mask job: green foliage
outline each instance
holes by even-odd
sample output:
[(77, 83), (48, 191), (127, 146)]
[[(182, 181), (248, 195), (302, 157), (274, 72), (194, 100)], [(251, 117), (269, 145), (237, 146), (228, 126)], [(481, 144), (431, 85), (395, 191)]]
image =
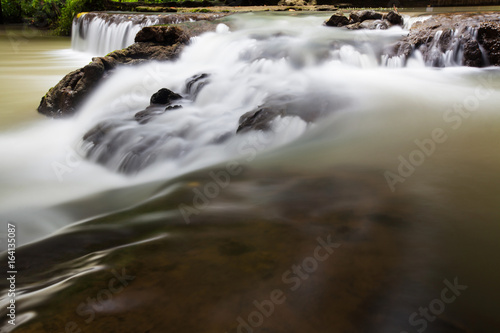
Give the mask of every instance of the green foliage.
[(81, 12), (89, 11), (104, 10), (104, 1), (100, 0), (1, 0), (3, 16), (5, 22), (13, 23), (28, 22), (42, 28), (54, 28), (59, 35), (69, 35), (71, 31), (72, 21), (75, 15)]
[(71, 31), (72, 23), (73, 19), (78, 13), (82, 12), (91, 11), (104, 10), (103, 0), (66, 0), (66, 4), (62, 9), (61, 14), (57, 22), (57, 26), (56, 33), (60, 35), (70, 35)]
[(22, 22), (22, 10), (21, 3), (20, 1), (8, 0), (1, 0), (3, 17), (5, 22), (14, 23)]
[(61, 12), (61, 9), (64, 5), (64, 0), (33, 0), (30, 7), (26, 7), (23, 11), (25, 15), (33, 17), (32, 22), (35, 26), (42, 27), (50, 27), (54, 25), (58, 18)]

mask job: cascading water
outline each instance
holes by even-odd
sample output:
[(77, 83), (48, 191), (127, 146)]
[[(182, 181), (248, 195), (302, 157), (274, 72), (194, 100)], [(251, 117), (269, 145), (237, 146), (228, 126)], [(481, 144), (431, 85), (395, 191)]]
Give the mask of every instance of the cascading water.
[[(500, 72), (495, 68), (478, 69), (454, 66), (442, 69), (429, 68), (417, 52), (408, 59), (386, 57), (384, 49), (408, 33), (404, 29), (352, 31), (322, 26), (326, 15), (236, 15), (216, 30), (193, 39), (177, 60), (116, 69), (85, 102), (74, 117), (62, 120), (41, 120), (27, 129), (0, 135), (0, 155), (13, 157), (1, 163), (2, 195), (0, 213), (3, 220), (17, 222), (22, 244), (50, 236), (25, 248), (33, 257), (46, 251), (64, 252), (63, 264), (34, 260), (33, 265), (55, 266), (48, 274), (41, 270), (25, 284), (19, 309), (25, 327), (60, 325), (50, 314), (63, 296), (70, 306), (60, 310), (84, 329), (89, 309), (81, 305), (85, 299), (99, 295), (106, 270), (124, 264), (138, 277), (128, 288), (94, 308), (93, 332), (109, 330), (108, 319), (117, 317), (112, 329), (126, 331), (141, 321), (141, 330), (244, 331), (242, 322), (275, 290), (286, 292), (286, 301), (263, 323), (262, 331), (346, 332), (410, 330), (408, 316), (441, 294), (443, 280), (457, 278), (470, 286), (444, 318), (437, 320), (429, 331), (441, 332), (450, 327), (472, 327), (474, 331), (488, 331), (497, 315), (494, 301), (483, 301), (498, 280), (497, 268), (483, 274), (491, 266), (487, 254), (497, 251), (498, 217), (497, 209), (500, 159), (492, 143), (500, 141)], [(318, 237), (331, 236), (341, 244), (330, 260), (307, 267), (308, 281), (287, 273), (313, 256)], [(183, 96), (174, 102), (183, 108), (157, 109), (149, 121), (138, 121), (137, 114), (149, 107), (151, 96), (164, 87)], [(264, 109), (278, 112), (269, 122), (266, 130), (238, 131), (242, 115)], [(470, 306), (462, 304), (481, 304), (481, 323), (469, 318)], [(106, 127), (94, 143), (83, 138), (98, 126)], [(196, 88), (187, 84), (194, 76), (205, 78)]]
[(135, 36), (143, 27), (161, 24), (172, 24), (190, 21), (195, 17), (199, 18), (205, 16), (201, 14), (130, 14), (102, 13), (92, 12), (90, 13), (81, 13), (74, 18), (72, 25), (72, 49), (74, 50), (102, 56), (112, 51), (122, 49), (133, 44)]

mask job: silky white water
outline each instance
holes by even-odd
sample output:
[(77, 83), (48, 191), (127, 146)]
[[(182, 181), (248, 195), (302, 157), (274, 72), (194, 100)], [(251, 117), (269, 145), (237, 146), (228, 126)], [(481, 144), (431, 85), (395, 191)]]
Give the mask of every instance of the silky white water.
[[(72, 28), (72, 49), (74, 50), (102, 56), (112, 51), (124, 48), (133, 44), (135, 36), (143, 27), (157, 24), (161, 21), (157, 15), (146, 15), (142, 17), (140, 21), (133, 19), (137, 16), (127, 14), (119, 15), (123, 19), (117, 20), (110, 20), (108, 15), (99, 16), (94, 14), (82, 13), (73, 21)], [(89, 14), (92, 18), (86, 18)]]
[[(227, 160), (242, 158), (254, 163), (254, 151), (274, 150), (265, 156), (279, 156), (280, 149), (302, 146), (304, 140), (316, 148), (299, 153), (287, 167), (327, 168), (331, 165), (353, 164), (385, 169), (397, 173), (400, 154), (407, 159), (411, 151), (418, 148), (413, 141), (431, 138), (434, 128), (442, 128), (449, 141), (439, 146), (434, 155), (428, 157), (413, 178), (406, 183), (396, 182), (394, 186), (406, 189), (429, 169), (429, 177), (445, 169), (433, 169), (435, 164), (472, 159), (477, 164), (487, 153), (482, 149), (462, 149), (461, 141), (477, 142), (498, 137), (495, 131), (476, 130), (486, 124), (489, 130), (499, 125), (496, 106), (500, 100), (497, 71), (462, 68), (439, 70), (424, 67), (417, 59), (410, 59), (406, 68), (388, 68), (383, 66), (382, 46), (392, 42), (405, 33), (401, 28), (394, 28), (387, 31), (349, 31), (321, 26), (326, 16), (265, 16), (249, 14), (232, 18), (231, 28), (221, 24), (216, 31), (195, 38), (176, 62), (153, 62), (136, 67), (120, 68), (96, 90), (74, 117), (66, 120), (42, 119), (30, 127), (2, 134), (0, 138), (1, 156), (10, 156), (2, 162), (2, 198), (0, 207), (8, 219), (32, 219), (31, 208), (40, 209), (107, 189), (159, 179), (171, 179), (184, 173)], [(166, 112), (146, 124), (138, 124), (133, 118), (134, 114), (148, 106), (150, 96), (162, 87), (182, 94), (187, 80), (195, 74), (210, 73), (209, 82), (194, 100), (181, 100), (182, 109)], [(121, 122), (118, 131), (128, 131), (121, 148), (103, 167), (85, 156), (84, 134), (102, 121)], [(263, 105), (275, 105), (283, 102), (300, 110), (302, 117), (292, 116), (273, 120), (273, 131), (266, 133), (235, 134), (240, 116)], [(134, 175), (125, 176), (116, 171), (137, 144), (151, 138), (161, 138), (160, 143), (151, 148), (157, 159), (154, 164)], [(48, 219), (53, 221), (53, 230), (68, 222), (64, 218), (54, 219), (51, 212)], [(30, 239), (45, 236), (47, 231), (41, 230), (21, 236)], [(323, 153), (304, 164), (303, 154), (316, 154), (317, 148)], [(460, 111), (453, 109), (456, 104), (463, 104), (471, 110)], [(309, 113), (320, 115), (311, 122), (306, 122)], [(125, 205), (142, 198), (129, 198)], [(496, 156), (489, 156), (487, 161), (497, 161)], [(28, 222), (36, 230), (39, 225)]]

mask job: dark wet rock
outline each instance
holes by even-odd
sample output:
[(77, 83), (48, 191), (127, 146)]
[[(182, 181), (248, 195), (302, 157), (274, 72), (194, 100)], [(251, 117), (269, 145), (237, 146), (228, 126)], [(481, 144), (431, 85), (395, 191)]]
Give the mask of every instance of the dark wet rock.
[(96, 60), (82, 68), (74, 71), (66, 75), (55, 87), (51, 88), (47, 94), (42, 99), (38, 109), (40, 113), (56, 118), (66, 115), (70, 115), (74, 113), (76, 108), (88, 94), (92, 87), (96, 85), (104, 75), (105, 67), (103, 63), (100, 59)]
[(327, 26), (335, 27), (339, 27), (344, 26), (349, 24), (349, 19), (345, 16), (342, 14), (333, 14), (324, 24)]
[(390, 24), (395, 25), (403, 25), (403, 17), (398, 13), (394, 11), (390, 11), (390, 12), (385, 15), (384, 14), (384, 19), (388, 21)]
[(311, 93), (309, 96), (292, 96), (288, 95), (282, 96), (274, 96), (268, 99), (264, 104), (253, 110), (242, 115), (239, 120), (239, 124), (236, 133), (243, 133), (254, 130), (259, 131), (267, 131), (271, 129), (273, 120), (279, 117), (297, 117), (307, 123), (313, 122), (331, 112), (340, 109), (347, 102), (340, 96)]
[(204, 73), (196, 75), (195, 75), (191, 77), (186, 81), (185, 92), (185, 93), (189, 95), (192, 100), (196, 99), (196, 98), (203, 87), (207, 85), (210, 81), (210, 74)]
[(175, 109), (180, 109), (183, 107), (180, 105), (170, 105), (166, 107), (167, 108), (156, 106), (150, 106), (145, 109), (145, 110), (138, 112), (134, 115), (134, 117), (140, 124), (144, 124), (148, 122), (153, 118), (159, 115), (163, 114), (168, 111), (177, 110)]
[(387, 29), (394, 25), (403, 25), (403, 19), (401, 15), (393, 11), (387, 13), (383, 13), (367, 10), (361, 11), (354, 11), (350, 13), (349, 19), (341, 14), (336, 14), (332, 15), (325, 25), (330, 26), (339, 27), (344, 26), (349, 29), (353, 30), (362, 29)]
[(176, 43), (186, 43), (189, 39), (188, 34), (183, 30), (178, 27), (174, 26), (152, 26), (148, 27), (145, 27), (138, 32), (135, 38), (135, 43), (146, 42), (151, 42), (159, 45), (163, 45), (167, 46), (172, 45)]
[(116, 171), (127, 174), (132, 174), (148, 166), (156, 160), (157, 156), (157, 152), (156, 148), (167, 140), (168, 136), (135, 131), (132, 121), (111, 121), (103, 122), (97, 125), (85, 134), (83, 138), (83, 142), (86, 158)]
[(266, 131), (270, 129), (271, 123), (276, 117), (281, 116), (285, 116), (286, 112), (284, 108), (260, 108), (259, 110), (253, 111), (248, 112), (242, 115), (239, 120), (239, 126), (236, 132), (239, 133), (244, 133), (253, 130), (259, 130)]
[(383, 15), (382, 13), (370, 10), (365, 10), (361, 11), (354, 11), (350, 13), (350, 15), (349, 20), (351, 24), (353, 23), (362, 22), (368, 20), (378, 20), (383, 19)]
[(356, 30), (361, 29), (361, 22), (357, 22), (355, 23), (350, 24), (344, 27), (347, 27), (345, 28), (352, 30)]
[(183, 98), (182, 96), (166, 88), (162, 88), (157, 92), (153, 94), (150, 100), (150, 104), (145, 110), (137, 112), (134, 116), (135, 120), (141, 124), (144, 124), (148, 122), (153, 118), (166, 112), (177, 109), (182, 108), (182, 105), (172, 105), (172, 103), (179, 100)]
[(489, 61), (490, 65), (500, 66), (500, 24), (497, 20), (497, 22), (485, 22), (480, 24), (478, 31), (478, 41), (483, 47), (487, 52), (487, 57)]
[(84, 133), (83, 139), (84, 141), (89, 142), (96, 145), (100, 144), (108, 133), (114, 129), (120, 126), (119, 123), (115, 122), (101, 122), (94, 127), (85, 134)]
[[(186, 26), (182, 24), (150, 27), (143, 28), (136, 36), (136, 43), (124, 49), (114, 51), (104, 57), (95, 57), (89, 65), (68, 74), (55, 86), (50, 89), (42, 99), (38, 108), (39, 113), (56, 118), (73, 115), (89, 93), (119, 65), (137, 65), (151, 60), (166, 61), (175, 59), (189, 41), (190, 37), (195, 36), (207, 31), (215, 30), (216, 25), (210, 21), (213, 21), (227, 14), (202, 14), (168, 15), (161, 22), (190, 22)], [(97, 15), (108, 15), (110, 20), (123, 20), (128, 16), (94, 13), (85, 14), (85, 19), (91, 19)], [(141, 19), (133, 15), (135, 20)]]
[(470, 37), (469, 38), (464, 44), (464, 64), (465, 66), (474, 67), (479, 67), (483, 66), (483, 57), (478, 41)]
[(182, 96), (166, 88), (163, 88), (154, 94), (153, 94), (150, 100), (150, 104), (165, 104), (163, 105), (169, 104), (174, 101), (177, 100), (182, 99)]

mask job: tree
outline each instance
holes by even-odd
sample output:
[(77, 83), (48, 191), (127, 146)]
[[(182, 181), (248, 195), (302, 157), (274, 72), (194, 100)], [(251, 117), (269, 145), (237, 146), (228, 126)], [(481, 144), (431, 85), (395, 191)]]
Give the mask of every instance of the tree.
[(3, 19), (2, 6), (2, 1), (0, 0), (0, 24), (3, 24), (4, 23)]

